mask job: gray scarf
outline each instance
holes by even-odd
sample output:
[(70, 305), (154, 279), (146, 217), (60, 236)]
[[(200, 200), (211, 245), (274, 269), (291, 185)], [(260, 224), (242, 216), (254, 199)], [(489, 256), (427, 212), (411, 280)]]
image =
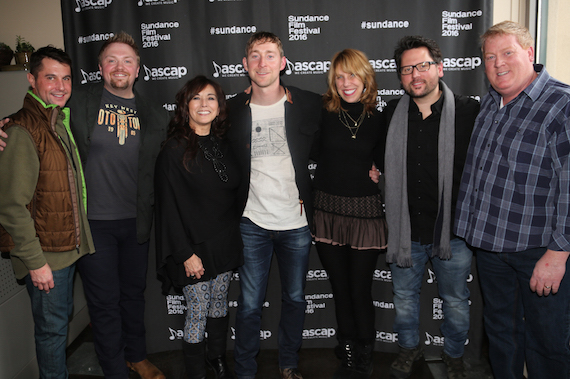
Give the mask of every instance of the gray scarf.
[[(409, 95), (404, 94), (398, 103), (390, 123), (387, 136), (385, 156), (385, 197), (386, 217), (389, 230), (388, 237), (387, 263), (395, 262), (400, 267), (412, 267), (411, 250), (411, 228), (408, 201), (407, 180), (407, 155)], [(444, 82), (440, 81), (444, 99), (439, 128), (438, 143), (438, 213), (434, 229), (434, 234), (432, 256), (437, 256), (442, 259), (451, 259), (450, 232), (454, 153), (455, 143), (455, 104), (454, 95)]]

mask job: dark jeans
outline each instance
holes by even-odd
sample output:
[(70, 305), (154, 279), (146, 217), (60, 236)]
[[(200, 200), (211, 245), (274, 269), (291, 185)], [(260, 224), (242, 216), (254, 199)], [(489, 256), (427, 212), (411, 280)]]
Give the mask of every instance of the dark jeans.
[(444, 301), (443, 306), (444, 320), (440, 328), (444, 337), (444, 352), (454, 358), (463, 357), (465, 342), (468, 336), (470, 321), (469, 300), (470, 292), (467, 286), (467, 280), (470, 273), (472, 258), (472, 252), (463, 239), (455, 238), (450, 241), (452, 255), (451, 259), (443, 260), (438, 257), (432, 257), (433, 244), (427, 244), (423, 245), (418, 242), (412, 241), (411, 249), (412, 267), (399, 267), (394, 263), (390, 264), (392, 276), (396, 316), (394, 322), (394, 331), (398, 333), (398, 345), (404, 348), (411, 349), (419, 346), (420, 340), (420, 295), (423, 277), (428, 260), (431, 260), (436, 275), (439, 295)]
[(29, 275), (25, 276), (26, 287), (30, 296), (34, 323), (34, 333), (37, 358), (41, 379), (65, 379), (69, 376), (66, 364), (66, 353), (68, 324), (73, 308), (73, 280), (75, 269), (75, 264), (66, 268), (52, 272), (54, 282), (54, 286), (48, 294), (34, 286)]
[(374, 342), (375, 336), (375, 310), (371, 293), (373, 276), (380, 250), (356, 250), (348, 246), (335, 246), (317, 241), (316, 246), (322, 264), (328, 274), (332, 287), (335, 305), (335, 311), (338, 327), (338, 340), (351, 340), (366, 343)]
[(106, 379), (115, 378), (125, 379), (129, 373), (124, 361), (137, 362), (146, 359), (146, 342), (144, 320), (144, 311), (145, 307), (144, 294), (148, 262), (148, 243), (137, 244), (136, 219), (106, 221), (89, 220), (96, 251), (93, 255), (82, 257), (78, 262), (78, 268), (82, 279), (92, 325), (95, 349)]
[(279, 356), (279, 367), (284, 368), (296, 368), (298, 364), (298, 351), (301, 346), (306, 304), (304, 292), (309, 253), (312, 240), (308, 226), (293, 230), (277, 231), (263, 229), (246, 218), (242, 218), (240, 226), (244, 245), (244, 265), (239, 267), (240, 285), (241, 291), (238, 301), (236, 320), (236, 334), (234, 351), (236, 375), (240, 378), (254, 378), (257, 371), (257, 364), (255, 359), (260, 347), (260, 335), (262, 307), (265, 296), (273, 252), (277, 256), (281, 283), (282, 302), (278, 336)]
[(498, 379), (519, 379), (523, 377), (523, 365), (526, 360), (529, 379), (566, 379), (570, 377), (570, 259), (566, 264), (566, 273), (561, 283), (557, 294), (542, 297), (531, 291), (529, 285), (534, 266), (547, 249), (539, 248), (513, 253), (497, 253), (477, 250), (477, 264), (484, 301), (484, 319), (486, 332), (489, 338), (489, 355), (494, 376)]

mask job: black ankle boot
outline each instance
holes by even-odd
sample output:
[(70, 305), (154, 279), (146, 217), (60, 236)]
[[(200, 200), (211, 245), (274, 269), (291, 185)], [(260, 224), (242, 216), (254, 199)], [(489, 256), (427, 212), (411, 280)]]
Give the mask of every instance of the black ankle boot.
[(231, 372), (227, 364), (226, 357), (227, 356), (223, 355), (212, 359), (208, 359), (207, 362), (209, 367), (214, 371), (216, 379), (235, 379), (235, 376)]
[(355, 349), (356, 353), (356, 357), (355, 362), (354, 371), (358, 373), (358, 378), (370, 378), (373, 371), (373, 356), (374, 342), (366, 342), (364, 343), (358, 343)]
[(344, 341), (340, 341), (339, 348), (340, 349), (336, 349), (335, 354), (339, 355), (341, 359), (341, 363), (339, 367), (333, 375), (333, 379), (339, 379), (350, 378), (356, 365), (355, 348), (353, 341), (349, 340)]
[(228, 367), (226, 359), (226, 348), (227, 334), (229, 322), (229, 316), (219, 318), (207, 318), (206, 324), (207, 338), (207, 358), (208, 366), (213, 369), (216, 379), (234, 379), (235, 377)]
[(183, 346), (184, 360), (185, 365), (186, 369), (186, 374), (188, 379), (206, 379), (205, 354), (205, 341), (198, 343), (190, 343), (184, 342)]

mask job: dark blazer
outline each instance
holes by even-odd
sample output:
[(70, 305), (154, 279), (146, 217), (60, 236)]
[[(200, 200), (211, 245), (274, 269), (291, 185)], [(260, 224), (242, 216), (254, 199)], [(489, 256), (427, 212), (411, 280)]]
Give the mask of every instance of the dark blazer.
[[(161, 144), (166, 138), (167, 129), (170, 118), (168, 112), (159, 105), (150, 103), (135, 91), (135, 98), (138, 116), (141, 126), (141, 135), (138, 162), (137, 209), (137, 239), (140, 244), (149, 240), (153, 217), (154, 195), (154, 168), (156, 159), (160, 150)], [(71, 128), (84, 166), (88, 158), (90, 145), (90, 138), (97, 118), (103, 90), (103, 82), (79, 87), (75, 85), (72, 96), (67, 105), (71, 110)]]
[[(308, 166), (310, 153), (314, 137), (318, 130), (320, 124), (322, 103), (320, 95), (293, 87), (284, 87), (287, 95), (287, 101), (285, 105), (285, 126), (287, 140), (295, 172), (295, 178), (301, 200), (304, 205), (309, 225), (311, 225), (313, 211), (311, 189), (312, 185)], [(251, 134), (252, 118), (249, 103), (252, 95), (244, 92), (229, 100), (228, 104), (229, 110), (230, 128), (228, 134), (228, 138), (240, 165), (243, 177), (238, 195), (238, 201), (242, 212), (245, 207), (249, 190), (251, 166)]]

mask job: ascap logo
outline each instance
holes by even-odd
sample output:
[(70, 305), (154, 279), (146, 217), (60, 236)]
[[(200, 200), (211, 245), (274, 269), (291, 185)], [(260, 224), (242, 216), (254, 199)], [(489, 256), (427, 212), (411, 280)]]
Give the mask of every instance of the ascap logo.
[(149, 68), (145, 65), (142, 65), (145, 73), (144, 81), (155, 80), (179, 79), (187, 74), (187, 68), (183, 66), (177, 67), (167, 67)]
[(436, 276), (434, 272), (430, 269), (428, 267), (427, 273), (428, 271), (428, 279), (425, 281), (429, 284), (432, 284), (436, 282)]
[(315, 329), (304, 329), (302, 335), (304, 340), (305, 339), (311, 339), (330, 338), (336, 335), (336, 330), (333, 328), (319, 328)]
[(389, 343), (394, 343), (398, 341), (398, 337), (397, 333), (388, 332), (380, 331), (376, 331), (376, 340), (379, 341)]
[(183, 339), (184, 333), (184, 331), (180, 329), (173, 329), (169, 327), (168, 328), (170, 335), (169, 340)]
[(212, 60), (212, 62), (215, 72), (211, 75), (216, 78), (236, 77), (240, 77), (247, 76), (247, 72), (241, 63), (235, 64), (219, 64)]
[(377, 72), (396, 72), (397, 65), (394, 59), (379, 59), (375, 60), (369, 60), (369, 62), (376, 73)]
[(331, 61), (301, 61), (293, 63), (287, 60), (287, 65), (285, 73), (289, 75), (293, 72), (298, 75), (317, 74), (323, 74), (327, 72), (330, 68)]
[(448, 70), (452, 71), (463, 70), (473, 70), (481, 65), (482, 61), (480, 57), (462, 57), (458, 58), (443, 58), (443, 67)]
[(75, 8), (75, 12), (79, 13), (79, 12), (88, 10), (97, 9), (103, 9), (110, 5), (112, 2), (112, 0), (76, 0), (76, 3), (77, 7)]
[(176, 4), (178, 0), (139, 0), (138, 3), (138, 5), (139, 7), (145, 5), (169, 5)]
[[(266, 340), (272, 337), (272, 332), (268, 330), (260, 330), (260, 340)], [(233, 340), (235, 340), (235, 329), (234, 327), (230, 327), (230, 330), (232, 334), (230, 338)]]
[(391, 272), (392, 271), (375, 269), (374, 272), (374, 280), (377, 280), (386, 282), (390, 282), (392, 281), (392, 277)]
[(323, 269), (319, 269), (315, 270), (309, 270), (307, 271), (306, 280), (308, 281), (323, 280), (327, 280), (328, 276), (327, 272)]
[(102, 79), (100, 71), (92, 72), (89, 73), (80, 68), (80, 72), (82, 77), (81, 84), (85, 84), (94, 82), (98, 82)]
[[(436, 282), (437, 280), (437, 278), (435, 274), (432, 270), (428, 268), (428, 278), (426, 281), (428, 284), (432, 284)], [(472, 282), (474, 278), (472, 274), (470, 273), (467, 278), (466, 282), (470, 283), (471, 282)]]

